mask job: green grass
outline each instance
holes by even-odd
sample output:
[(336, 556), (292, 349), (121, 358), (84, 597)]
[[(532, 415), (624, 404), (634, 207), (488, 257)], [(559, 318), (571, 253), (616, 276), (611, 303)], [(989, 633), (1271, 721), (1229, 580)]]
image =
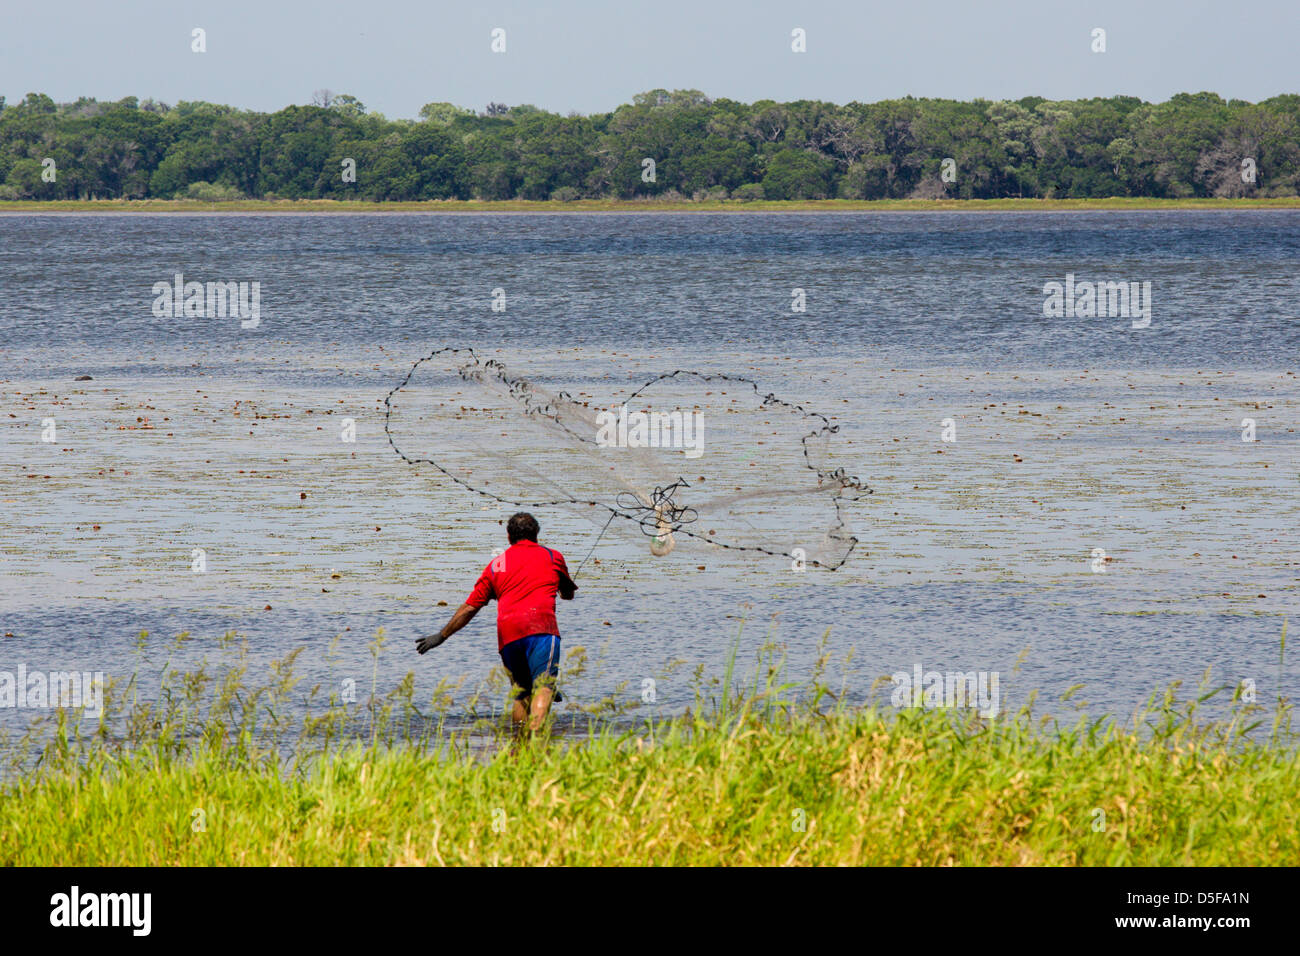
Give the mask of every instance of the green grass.
[(545, 201), (510, 200), (488, 201), (472, 200), (400, 201), (378, 202), (322, 200), (265, 200), (251, 199), (209, 202), (194, 200), (106, 200), (0, 201), (0, 212), (108, 212), (275, 212), (370, 213), (393, 212), (528, 212), (551, 213), (592, 212), (836, 212), (999, 211), (1204, 210), (1300, 209), (1300, 197), (1217, 199), (1167, 199), (1114, 197), (1097, 199), (886, 200), (717, 201), (609, 200)]
[[(335, 703), (301, 728), (288, 752), (289, 722), (275, 717), (295, 689), (291, 656), (259, 691), (246, 688), (240, 667), (220, 676), (174, 674), (162, 703), (147, 705), (115, 691), (120, 735), (60, 718), (42, 747), (40, 763), (0, 789), (0, 862), (9, 865), (646, 865), (1052, 865), (1293, 865), (1300, 856), (1300, 831), (1292, 808), (1300, 773), (1288, 702), (1266, 709), (1234, 699), (1228, 717), (1202, 722), (1197, 711), (1219, 692), (1207, 687), (1185, 702), (1171, 686), (1132, 724), (1080, 719), (1065, 725), (1033, 714), (1033, 703), (989, 722), (967, 712), (858, 708), (818, 681), (801, 689), (780, 682), (780, 661), (766, 645), (751, 680), (739, 687), (728, 673), (710, 684), (696, 675), (696, 706), (677, 718), (612, 723), (593, 716), (590, 737), (543, 738), (486, 751), (469, 747), (469, 732), (447, 730), (447, 687), (440, 687), (431, 706), (443, 717), (414, 722), (409, 685), (349, 713)], [(339, 733), (348, 720), (366, 716), (370, 734)], [(491, 716), (472, 733), (499, 725)]]

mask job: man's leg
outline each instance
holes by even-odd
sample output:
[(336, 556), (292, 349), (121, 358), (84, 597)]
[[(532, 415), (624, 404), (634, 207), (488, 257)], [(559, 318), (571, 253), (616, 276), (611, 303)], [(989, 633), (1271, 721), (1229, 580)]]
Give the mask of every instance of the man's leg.
[(517, 737), (528, 715), (530, 702), (529, 696), (531, 684), (526, 662), (519, 659), (518, 646), (510, 644), (501, 649), (500, 655), (503, 667), (506, 671), (511, 689), (512, 701), (511, 716), (514, 732)]
[(516, 732), (518, 732), (528, 715), (530, 707), (530, 697), (525, 695), (516, 697), (513, 702), (511, 718), (513, 726)]
[(534, 688), (531, 709), (530, 729), (534, 732), (540, 730), (548, 714), (556, 694), (556, 683), (559, 671), (560, 639), (555, 635), (539, 635), (543, 640), (537, 642), (537, 657), (529, 663), (533, 673)]
[(532, 698), (530, 730), (536, 732), (542, 725), (550, 709), (554, 694), (554, 687), (542, 685), (536, 688)]

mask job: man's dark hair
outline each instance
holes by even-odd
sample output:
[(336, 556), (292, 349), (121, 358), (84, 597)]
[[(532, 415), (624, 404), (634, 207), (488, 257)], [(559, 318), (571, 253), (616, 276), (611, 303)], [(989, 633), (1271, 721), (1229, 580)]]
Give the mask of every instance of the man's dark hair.
[(537, 541), (540, 528), (538, 522), (530, 513), (520, 512), (513, 515), (507, 523), (507, 533), (510, 544), (514, 544), (521, 540)]

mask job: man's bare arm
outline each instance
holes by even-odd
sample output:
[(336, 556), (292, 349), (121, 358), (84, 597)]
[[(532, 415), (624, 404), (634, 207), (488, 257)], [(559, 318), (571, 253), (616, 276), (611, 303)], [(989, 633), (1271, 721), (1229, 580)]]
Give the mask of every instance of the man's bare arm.
[(470, 622), (479, 609), (466, 603), (458, 608), (447, 623), (438, 634), (422, 638), (417, 641), (417, 650), (421, 655), (438, 646), (453, 634)]

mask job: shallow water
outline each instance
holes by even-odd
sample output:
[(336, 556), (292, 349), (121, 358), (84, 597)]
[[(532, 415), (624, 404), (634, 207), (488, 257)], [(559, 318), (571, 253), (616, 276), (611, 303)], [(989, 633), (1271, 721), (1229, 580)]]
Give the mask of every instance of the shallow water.
[[(560, 610), (566, 648), (583, 645), (602, 662), (564, 689), (571, 702), (637, 698), (653, 678), (658, 713), (687, 706), (693, 665), (718, 673), (743, 624), (741, 663), (767, 637), (783, 643), (792, 679), (810, 675), (824, 634), (838, 660), (852, 651), (849, 697), (864, 701), (875, 678), (911, 669), (1000, 672), (1004, 710), (1038, 688), (1047, 700), (1082, 682), (1089, 711), (1126, 715), (1169, 680), (1254, 681), (1261, 701), (1296, 693), (1295, 669), (1278, 661), (1282, 619), (1295, 609), (1299, 392), (1295, 371), (1300, 214), (1192, 213), (786, 215), (0, 218), (0, 611), (0, 670), (157, 671), (176, 632), (195, 634), (172, 665), (217, 657), (215, 637), (231, 629), (246, 635), (259, 666), (303, 645), (307, 682), (371, 684), (370, 636), (381, 625), (392, 640), (378, 664), (381, 691), (415, 670), (417, 703), (447, 674), (481, 682), (496, 663), (491, 609), (434, 653), (418, 658), (409, 642), (439, 627), (503, 539), (502, 510), (399, 461), (383, 435), (383, 398), (417, 359), (440, 345), (469, 345), (542, 383), (614, 400), (673, 367), (742, 374), (838, 423), (835, 462), (868, 480), (874, 494), (847, 511), (859, 547), (840, 571), (794, 573), (786, 560), (729, 554), (686, 540), (668, 558), (651, 558), (637, 529), (614, 527), (596, 544), (600, 524), (561, 511), (543, 516), (544, 540), (584, 566), (578, 600)], [(1066, 276), (1153, 282), (1152, 327), (1134, 331), (1124, 319), (1043, 319), (1043, 284)], [(151, 288), (180, 269), (188, 279), (261, 281), (261, 326), (248, 331), (231, 319), (154, 319)], [(32, 713), (0, 707), (0, 727), (20, 727)], [(808, 312), (790, 314), (791, 289), (806, 289)], [(338, 441), (341, 418), (356, 420), (356, 444)], [(507, 312), (491, 311), (491, 289), (506, 289)], [(1258, 442), (1242, 442), (1242, 418), (1255, 419)], [(39, 441), (45, 417), (59, 427), (54, 444)], [(193, 548), (205, 550), (207, 572), (191, 571)], [(941, 442), (941, 421), (952, 418), (957, 442)], [(338, 660), (326, 663), (324, 649), (339, 634)], [(150, 631), (144, 659), (135, 650), (139, 631)]]

